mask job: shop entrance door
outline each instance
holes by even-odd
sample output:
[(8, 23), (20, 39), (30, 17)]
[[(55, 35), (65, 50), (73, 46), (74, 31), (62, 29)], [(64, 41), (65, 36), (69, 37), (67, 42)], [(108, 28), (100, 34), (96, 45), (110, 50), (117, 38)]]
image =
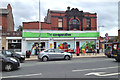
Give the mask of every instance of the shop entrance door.
[(79, 56), (79, 42), (76, 42), (76, 52), (74, 52), (78, 55), (76, 56)]
[(79, 42), (76, 42), (76, 47), (79, 46)]
[(45, 42), (41, 42), (41, 51), (45, 50)]

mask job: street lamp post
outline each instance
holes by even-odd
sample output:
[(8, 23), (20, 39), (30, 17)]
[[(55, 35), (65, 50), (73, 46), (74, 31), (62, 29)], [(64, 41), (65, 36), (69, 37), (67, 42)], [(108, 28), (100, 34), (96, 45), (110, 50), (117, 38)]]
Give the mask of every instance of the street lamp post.
[(100, 27), (105, 27), (102, 25), (100, 26), (98, 26), (99, 38), (99, 49), (97, 49), (97, 53), (99, 53), (100, 47)]
[(98, 27), (99, 37), (100, 35), (100, 27), (105, 27), (102, 25), (100, 26), (98, 26)]
[(41, 40), (40, 42), (41, 32), (41, 28), (40, 15), (40, 0), (39, 1), (39, 50), (40, 48), (39, 53), (41, 50), (41, 42), (40, 44)]

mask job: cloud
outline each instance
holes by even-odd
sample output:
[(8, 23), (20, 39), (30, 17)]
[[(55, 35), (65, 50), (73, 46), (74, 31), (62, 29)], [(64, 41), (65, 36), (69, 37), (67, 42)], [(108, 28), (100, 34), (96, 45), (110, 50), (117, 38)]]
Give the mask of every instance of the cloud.
[(105, 37), (105, 35), (107, 32), (109, 36), (118, 36), (118, 27), (116, 27), (105, 30), (103, 26), (102, 28), (101, 26), (100, 31), (101, 36)]

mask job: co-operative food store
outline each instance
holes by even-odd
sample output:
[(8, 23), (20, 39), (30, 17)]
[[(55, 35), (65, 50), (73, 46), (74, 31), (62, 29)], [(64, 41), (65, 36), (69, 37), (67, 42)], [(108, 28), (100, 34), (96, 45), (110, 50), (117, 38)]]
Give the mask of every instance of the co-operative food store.
[[(99, 40), (97, 39), (99, 36), (99, 32), (97, 30), (97, 15), (96, 13), (92, 13), (80, 11), (76, 8), (72, 8), (71, 10), (69, 6), (66, 11), (60, 11), (52, 10), (48, 9), (47, 16), (45, 17), (44, 22), (35, 21), (29, 22), (23, 22), (23, 26), (22, 43), (22, 52), (25, 53), (27, 49), (28, 50), (31, 50), (33, 48), (34, 50), (33, 46), (35, 43), (39, 43), (40, 40), (41, 44), (41, 48), (45, 49), (48, 48), (59, 48), (63, 49), (64, 47), (69, 48), (75, 51), (77, 45), (80, 49), (85, 48), (86, 50), (87, 51), (99, 48)], [(50, 46), (51, 42), (53, 44)], [(34, 52), (33, 53), (34, 55)]]

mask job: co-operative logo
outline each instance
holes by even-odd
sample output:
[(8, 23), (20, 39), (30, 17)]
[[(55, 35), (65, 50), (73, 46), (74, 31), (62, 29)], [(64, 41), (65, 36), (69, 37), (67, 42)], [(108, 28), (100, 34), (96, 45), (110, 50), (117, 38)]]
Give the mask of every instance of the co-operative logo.
[(52, 33), (54, 34), (50, 33), (47, 33), (48, 36), (55, 36), (56, 37), (57, 36), (62, 37), (67, 36), (71, 36), (71, 34), (65, 33)]
[(52, 33), (47, 33), (48, 36), (52, 36)]

